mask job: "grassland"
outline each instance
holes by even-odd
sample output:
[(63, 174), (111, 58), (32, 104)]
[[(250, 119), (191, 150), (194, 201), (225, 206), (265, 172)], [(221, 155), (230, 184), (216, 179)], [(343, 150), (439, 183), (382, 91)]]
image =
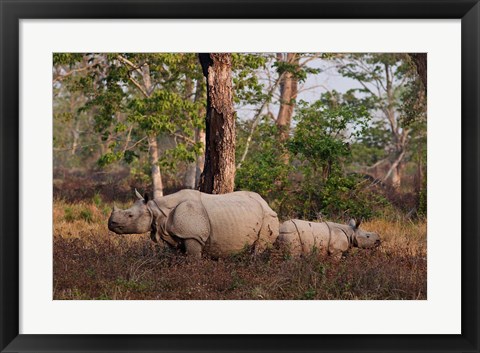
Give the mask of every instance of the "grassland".
[(110, 210), (100, 199), (94, 197), (92, 201), (72, 204), (59, 200), (54, 201), (53, 265), (54, 282), (53, 299), (98, 300), (159, 299), (366, 299), (374, 300), (383, 299), (427, 299), (426, 221), (413, 222), (400, 219), (393, 221), (375, 219), (361, 224), (364, 229), (377, 232), (382, 236), (382, 246), (374, 250), (352, 249), (345, 258), (338, 262), (330, 258), (316, 255), (295, 259), (280, 251), (273, 249), (259, 256), (252, 256), (247, 252), (225, 259), (214, 260), (207, 258), (194, 260), (154, 245), (148, 234), (119, 236), (107, 230), (107, 221)]

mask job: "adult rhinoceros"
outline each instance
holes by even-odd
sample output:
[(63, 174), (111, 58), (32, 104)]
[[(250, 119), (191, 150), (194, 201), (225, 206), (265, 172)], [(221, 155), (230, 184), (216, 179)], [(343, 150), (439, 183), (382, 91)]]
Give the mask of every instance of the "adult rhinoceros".
[(182, 190), (176, 193), (156, 199), (149, 199), (147, 194), (144, 198), (135, 190), (138, 199), (130, 209), (120, 210), (114, 206), (108, 222), (108, 228), (118, 234), (145, 233), (150, 231), (152, 240), (157, 241), (163, 241), (175, 248), (183, 248), (187, 254), (200, 257), (203, 251), (214, 257), (220, 257), (238, 252), (248, 246), (253, 245), (256, 252), (261, 252), (278, 237), (279, 225), (277, 215), (257, 193), (243, 191), (217, 195), (206, 194), (193, 190)]
[(312, 222), (295, 219), (284, 222), (280, 227), (279, 236), (277, 240), (277, 244), (287, 248), (292, 255), (297, 255), (307, 254), (316, 249), (325, 254), (329, 254), (338, 258), (351, 247), (368, 248), (376, 247), (380, 245), (380, 238), (378, 234), (364, 231), (359, 229), (360, 221), (350, 220), (348, 225), (329, 222)]

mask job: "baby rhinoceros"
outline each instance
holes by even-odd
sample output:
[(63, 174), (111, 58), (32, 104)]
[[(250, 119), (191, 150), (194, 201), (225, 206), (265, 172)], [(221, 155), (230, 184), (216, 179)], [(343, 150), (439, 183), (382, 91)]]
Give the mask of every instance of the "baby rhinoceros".
[(332, 255), (337, 258), (341, 258), (342, 254), (351, 247), (368, 248), (376, 247), (380, 245), (380, 237), (375, 233), (367, 232), (359, 229), (360, 221), (350, 220), (348, 225), (329, 222), (312, 222), (295, 219), (281, 223), (277, 244), (281, 247), (288, 250), (292, 256), (306, 255), (316, 250), (324, 254)]
[(133, 206), (125, 210), (114, 207), (108, 222), (108, 228), (118, 234), (137, 234), (149, 232), (153, 241), (166, 243), (173, 248), (183, 249), (189, 255), (199, 258), (203, 252), (215, 257), (224, 257), (241, 251), (247, 246), (253, 246), (256, 252), (260, 252), (272, 244), (278, 236), (279, 226), (277, 215), (257, 193), (243, 191), (217, 195), (207, 194), (194, 190), (182, 190), (173, 194), (150, 200), (146, 194), (144, 198), (135, 190), (138, 199)]

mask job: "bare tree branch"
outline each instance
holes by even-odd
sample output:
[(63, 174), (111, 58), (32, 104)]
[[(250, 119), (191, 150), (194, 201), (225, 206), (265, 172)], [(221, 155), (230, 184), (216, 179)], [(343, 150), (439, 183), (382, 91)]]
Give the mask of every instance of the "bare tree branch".
[(75, 73), (82, 72), (87, 70), (93, 67), (96, 63), (89, 65), (81, 68), (75, 69), (68, 71), (64, 74), (63, 75), (59, 75), (53, 79), (53, 83), (60, 81), (69, 76)]
[(142, 142), (146, 139), (147, 139), (148, 136), (146, 136), (137, 141), (131, 146), (130, 145), (127, 149), (126, 147), (126, 150), (130, 150), (134, 148), (136, 146)]
[(172, 135), (185, 141), (186, 142), (187, 142), (193, 145), (196, 143), (193, 139), (187, 137), (177, 133), (172, 133)]
[(141, 86), (139, 82), (135, 80), (132, 76), (129, 75), (129, 79), (142, 93), (146, 98), (149, 98), (149, 96), (145, 89)]
[(143, 76), (143, 74), (140, 68), (144, 65), (145, 64), (143, 64), (139, 66), (135, 65), (134, 63), (120, 55), (117, 55), (117, 59), (134, 70), (135, 71), (142, 76)]

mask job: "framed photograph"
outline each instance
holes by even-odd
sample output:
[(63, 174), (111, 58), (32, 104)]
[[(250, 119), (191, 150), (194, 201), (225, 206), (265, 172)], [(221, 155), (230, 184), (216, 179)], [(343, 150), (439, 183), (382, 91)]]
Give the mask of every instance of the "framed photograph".
[(1, 61), (1, 203), (0, 352), (131, 352), (262, 351), (369, 352), (479, 352), (479, 268), (478, 199), (480, 7), (477, 1), (301, 1), (98, 1), (0, 1), (2, 18)]

